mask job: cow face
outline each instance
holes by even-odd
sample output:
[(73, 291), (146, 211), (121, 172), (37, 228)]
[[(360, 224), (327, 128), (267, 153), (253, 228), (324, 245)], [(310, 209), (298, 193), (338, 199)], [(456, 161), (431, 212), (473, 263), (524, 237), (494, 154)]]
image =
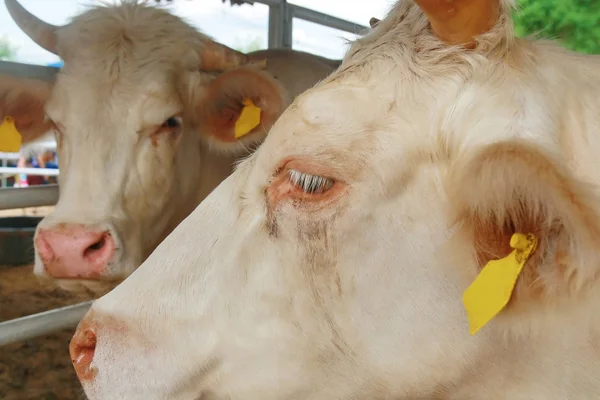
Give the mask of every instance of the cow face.
[[(55, 210), (38, 225), (35, 238), (35, 273), (60, 280), (64, 287), (73, 288), (81, 283), (102, 289), (104, 284), (92, 285), (96, 282), (119, 280), (130, 274), (171, 230), (215, 187), (230, 173), (237, 156), (245, 156), (261, 141), (287, 100), (278, 82), (263, 70), (265, 64), (249, 62), (246, 56), (213, 42), (179, 19), (159, 9), (139, 4), (125, 3), (119, 6), (92, 8), (64, 27), (49, 27), (36, 19), (37, 29), (30, 29), (33, 17), (14, 1), (6, 3), (16, 21), (38, 42), (60, 55), (66, 61), (53, 84), (32, 81), (0, 79), (0, 114), (12, 116), (26, 141), (50, 129), (56, 134), (60, 167), (60, 198)], [(256, 108), (249, 124), (244, 109), (246, 103)]]
[[(590, 150), (591, 135), (570, 133), (587, 125), (571, 116), (588, 116), (590, 125), (597, 128), (598, 87), (589, 85), (599, 78), (596, 61), (569, 55), (545, 44), (514, 40), (510, 31), (510, 4), (483, 0), (452, 3), (421, 1), (425, 13), (412, 2), (399, 2), (368, 36), (355, 42), (338, 72), (299, 97), (275, 124), (264, 144), (207, 198), (158, 248), (132, 276), (94, 304), (70, 343), (73, 362), (89, 399), (426, 399), (533, 399), (592, 398), (599, 389), (598, 298), (596, 245), (600, 231), (600, 210), (596, 189), (579, 181), (580, 175), (564, 155), (582, 162), (597, 154), (597, 141)], [(508, 306), (475, 336), (471, 336), (461, 296), (488, 261), (508, 256), (513, 233), (532, 233), (538, 240), (537, 248), (525, 265)], [(485, 35), (476, 36), (486, 15), (495, 21)], [(589, 61), (587, 68), (570, 69)], [(453, 45), (460, 38), (467, 46)]]

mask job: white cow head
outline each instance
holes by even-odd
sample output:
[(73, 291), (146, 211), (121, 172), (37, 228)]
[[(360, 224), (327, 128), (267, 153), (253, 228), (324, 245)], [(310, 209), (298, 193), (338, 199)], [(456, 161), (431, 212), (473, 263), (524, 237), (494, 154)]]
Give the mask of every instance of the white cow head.
[[(14, 0), (7, 0), (6, 4), (16, 22), (37, 43), (60, 56), (65, 62), (53, 85), (32, 80), (5, 78), (0, 81), (0, 116), (11, 115), (26, 141), (50, 129), (56, 133), (60, 166), (60, 199), (54, 212), (40, 222), (35, 239), (36, 256), (35, 273), (65, 280), (65, 285), (78, 279), (108, 281), (122, 278), (130, 274), (171, 230), (215, 187), (232, 171), (236, 157), (245, 156), (264, 138), (267, 130), (288, 104), (287, 96), (276, 79), (262, 70), (264, 63), (212, 41), (178, 18), (161, 9), (127, 1), (121, 5), (91, 8), (64, 27), (50, 26), (31, 15)], [(246, 98), (261, 108), (261, 123), (240, 139), (235, 136), (234, 128)]]
[[(584, 177), (598, 183), (597, 160), (600, 95), (598, 59), (575, 55), (550, 44), (513, 38), (510, 20), (511, 2), (486, 0), (446, 2), (403, 0), (365, 37), (355, 42), (337, 72), (296, 99), (277, 121), (262, 146), (200, 204), (126, 281), (94, 304), (71, 342), (71, 356), (88, 397), (93, 400), (296, 399), (465, 399), (588, 399), (600, 393), (599, 303), (597, 242), (600, 238), (600, 198), (594, 186), (583, 183)], [(511, 235), (533, 233), (539, 244), (525, 265), (508, 307), (472, 337), (461, 297), (488, 261), (509, 256)]]

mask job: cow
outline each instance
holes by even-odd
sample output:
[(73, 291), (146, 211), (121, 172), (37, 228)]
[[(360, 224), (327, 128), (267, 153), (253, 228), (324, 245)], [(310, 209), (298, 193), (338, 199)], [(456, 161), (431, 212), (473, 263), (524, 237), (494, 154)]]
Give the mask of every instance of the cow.
[(262, 146), (242, 163), (160, 245), (128, 279), (94, 303), (80, 323), (69, 347), (74, 365), (89, 400), (297, 399), (578, 400), (598, 398), (600, 391), (600, 265), (597, 249), (600, 238), (600, 175), (597, 167), (600, 139), (600, 56), (575, 54), (550, 41), (515, 37), (511, 16), (513, 0), (399, 0), (369, 34), (353, 42), (337, 71), (295, 99), (273, 126)]
[[(65, 62), (53, 83), (13, 77), (0, 77), (0, 117), (12, 116), (25, 141), (30, 141), (49, 130), (56, 132), (61, 175), (59, 200), (54, 211), (40, 222), (35, 235), (35, 275), (53, 279), (66, 290), (78, 290), (83, 286), (101, 294), (132, 273), (179, 222), (193, 210), (232, 170), (235, 164), (260, 144), (269, 128), (293, 98), (333, 71), (342, 62), (288, 49), (270, 49), (244, 54), (217, 43), (165, 10), (136, 1), (125, 1), (121, 4), (92, 7), (63, 27), (51, 26), (32, 15), (15, 0), (6, 0), (6, 6), (19, 27), (42, 47), (60, 56)], [(248, 99), (259, 109), (260, 122), (242, 136), (234, 132)]]

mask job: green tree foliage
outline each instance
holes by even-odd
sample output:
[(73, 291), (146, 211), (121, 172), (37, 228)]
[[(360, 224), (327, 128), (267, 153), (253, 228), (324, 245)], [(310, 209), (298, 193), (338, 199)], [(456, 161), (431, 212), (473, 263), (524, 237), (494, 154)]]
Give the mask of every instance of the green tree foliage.
[(4, 37), (0, 37), (0, 60), (11, 60), (15, 58), (17, 51), (17, 47), (12, 45), (8, 39), (8, 38)]
[(247, 53), (263, 49), (262, 39), (258, 36), (253, 39), (248, 41), (243, 42), (239, 37), (235, 37), (235, 45), (232, 47), (236, 50), (245, 53)]
[(514, 16), (516, 35), (521, 36), (533, 35), (558, 40), (566, 47), (578, 52), (600, 54), (600, 0), (518, 0), (519, 8)]

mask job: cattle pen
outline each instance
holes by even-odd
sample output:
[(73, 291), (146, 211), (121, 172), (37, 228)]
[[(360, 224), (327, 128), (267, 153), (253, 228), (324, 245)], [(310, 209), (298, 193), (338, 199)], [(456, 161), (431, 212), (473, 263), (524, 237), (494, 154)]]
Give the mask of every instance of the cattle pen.
[[(289, 3), (285, 0), (231, 0), (231, 5), (251, 6), (256, 3), (268, 6), (268, 48), (292, 48), (293, 24), (294, 18), (337, 30), (358, 35), (367, 30), (365, 26), (310, 9)], [(67, 329), (74, 329), (79, 321), (88, 310), (92, 302), (90, 300), (0, 322), (0, 347), (21, 341), (55, 333)], [(22, 209), (33, 207), (54, 206), (59, 200), (59, 184), (14, 188), (0, 188), (0, 211)], [(0, 61), (0, 74), (23, 78), (32, 78), (48, 82), (54, 81), (59, 68), (54, 66), (43, 66), (4, 61)], [(8, 167), (3, 163), (0, 169), (0, 178), (8, 174), (59, 175), (59, 171), (39, 170)]]

